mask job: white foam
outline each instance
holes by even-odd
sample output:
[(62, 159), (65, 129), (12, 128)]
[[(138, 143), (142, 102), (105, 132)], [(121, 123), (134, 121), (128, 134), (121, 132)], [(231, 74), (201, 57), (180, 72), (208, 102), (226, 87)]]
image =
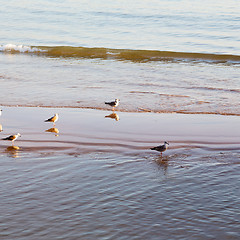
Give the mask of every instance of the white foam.
[(0, 52), (17, 52), (24, 53), (31, 52), (29, 53), (38, 52), (42, 52), (44, 51), (40, 49), (35, 47), (26, 46), (22, 45), (7, 44), (5, 45), (0, 45)]

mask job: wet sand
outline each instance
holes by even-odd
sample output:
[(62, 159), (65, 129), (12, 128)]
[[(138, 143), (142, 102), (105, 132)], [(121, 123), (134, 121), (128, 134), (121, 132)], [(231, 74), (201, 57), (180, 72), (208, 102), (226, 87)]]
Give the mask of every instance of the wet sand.
[[(148, 148), (161, 144), (165, 141), (170, 142), (169, 150), (163, 155), (169, 155), (177, 153), (189, 152), (193, 154), (199, 154), (210, 151), (211, 152), (240, 151), (240, 143), (239, 139), (240, 131), (239, 117), (235, 116), (177, 114), (135, 113), (115, 112), (84, 109), (58, 108), (45, 108), (3, 107), (3, 113), (0, 119), (0, 124), (2, 125), (1, 138), (12, 134), (21, 133), (22, 136), (16, 141), (14, 145), (20, 147), (19, 152), (59, 153), (74, 154), (78, 154), (90, 152), (117, 152), (125, 154), (145, 154), (151, 152)], [(54, 113), (59, 113), (59, 120), (55, 126), (51, 123), (44, 122), (44, 120), (54, 115)], [(0, 146), (1, 151), (4, 152), (12, 143), (8, 141), (1, 141)]]
[[(136, 113), (128, 113), (80, 109), (24, 108), (2, 107), (3, 111), (0, 121), (2, 127), (1, 138), (18, 132), (23, 135), (14, 142), (20, 149), (13, 149), (10, 142), (0, 140), (0, 193), (1, 197), (0, 238), (9, 240), (16, 239), (134, 239), (239, 239), (238, 207), (239, 203), (239, 163), (240, 159), (239, 128), (239, 117), (207, 115)], [(159, 153), (148, 149), (161, 143), (166, 139), (171, 144), (161, 159)], [(54, 129), (52, 124), (43, 121), (58, 112), (60, 118)]]

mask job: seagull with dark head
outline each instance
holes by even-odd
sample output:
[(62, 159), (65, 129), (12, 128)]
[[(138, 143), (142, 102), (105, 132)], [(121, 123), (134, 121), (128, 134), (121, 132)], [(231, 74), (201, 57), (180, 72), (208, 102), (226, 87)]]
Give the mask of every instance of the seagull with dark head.
[(1, 139), (4, 140), (12, 141), (12, 147), (14, 142), (18, 137), (21, 137), (20, 133), (16, 133), (18, 134), (7, 136), (9, 137), (3, 138)]
[(58, 117), (59, 119), (58, 114), (57, 112), (54, 116), (44, 121), (47, 122), (53, 122), (54, 127), (55, 126), (55, 122), (58, 121)]
[(119, 99), (115, 99), (115, 101), (109, 102), (105, 102), (105, 104), (110, 105), (113, 109), (114, 111), (114, 108), (118, 106), (120, 101)]
[(161, 157), (162, 155), (162, 153), (167, 150), (169, 143), (165, 141), (163, 145), (161, 145), (157, 146), (149, 149), (154, 150), (155, 150), (161, 153)]

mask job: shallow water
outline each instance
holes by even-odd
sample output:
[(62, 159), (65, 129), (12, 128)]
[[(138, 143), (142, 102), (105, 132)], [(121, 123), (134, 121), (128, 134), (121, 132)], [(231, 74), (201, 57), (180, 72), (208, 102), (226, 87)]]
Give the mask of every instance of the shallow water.
[(104, 102), (111, 101), (116, 98), (120, 98), (120, 105), (117, 110), (135, 112), (139, 111), (166, 112), (207, 113), (240, 115), (239, 104), (240, 99), (239, 78), (240, 70), (239, 65), (234, 64), (185, 61), (176, 62), (170, 61), (138, 62), (111, 60), (71, 58), (53, 58), (45, 56), (40, 56), (20, 54), (11, 54), (0, 54), (0, 59), (1, 73), (0, 78), (1, 90), (0, 101), (2, 105), (67, 107), (101, 109), (110, 109)]
[[(230, 116), (141, 113), (117, 113), (119, 117), (118, 121), (108, 116), (113, 112), (91, 110), (58, 108), (14, 108), (4, 107), (1, 122), (2, 128), (1, 137), (20, 130), (22, 135), (15, 143), (20, 149), (12, 149), (9, 142), (0, 141), (0, 190), (1, 196), (0, 237), (6, 239), (111, 239), (192, 239), (239, 238), (238, 220), (239, 190), (239, 168), (240, 158), (238, 117)], [(169, 149), (160, 157), (159, 153), (150, 150), (151, 146), (155, 146), (167, 139), (170, 143)], [(57, 110), (60, 117), (54, 129), (51, 123), (45, 123), (44, 120)]]
[(1, 155), (0, 185), (1, 199), (0, 236), (5, 239), (44, 239), (48, 238), (55, 239), (162, 239), (170, 238), (177, 239), (216, 239), (239, 238), (239, 193), (238, 189), (239, 181), (239, 155), (229, 152), (225, 154), (210, 154), (203, 157), (195, 157), (184, 155), (173, 155), (163, 161), (155, 154), (139, 156), (125, 156), (117, 154), (94, 153), (75, 156), (30, 156), (12, 159)]

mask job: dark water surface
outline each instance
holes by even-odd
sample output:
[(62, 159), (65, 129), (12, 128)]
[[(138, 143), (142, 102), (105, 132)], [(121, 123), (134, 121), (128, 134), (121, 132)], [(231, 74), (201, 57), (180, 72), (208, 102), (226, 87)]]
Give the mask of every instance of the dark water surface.
[(162, 160), (155, 154), (142, 154), (134, 156), (129, 155), (97, 153), (69, 156), (64, 155), (54, 156), (29, 156), (19, 159), (0, 156), (1, 163), (0, 174), (1, 213), (0, 222), (0, 239), (239, 239), (239, 183), (240, 155), (229, 152), (222, 154), (208, 154), (203, 157), (193, 157), (186, 154), (170, 155)]

